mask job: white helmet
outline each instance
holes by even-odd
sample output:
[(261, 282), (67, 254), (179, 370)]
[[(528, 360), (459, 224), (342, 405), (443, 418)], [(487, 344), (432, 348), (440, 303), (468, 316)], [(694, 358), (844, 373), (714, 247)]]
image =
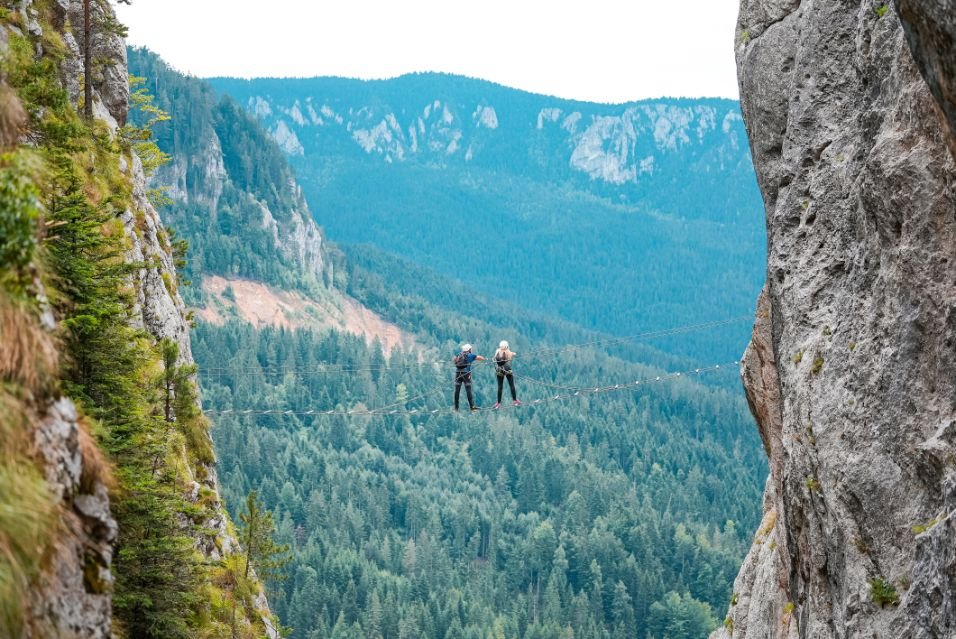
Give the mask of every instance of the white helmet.
[(508, 349), (509, 348), (509, 344), (506, 340), (502, 340), (499, 344), (499, 349), (504, 350)]
[(464, 352), (469, 352), (473, 349), (472, 348), (471, 344), (467, 343), (461, 345), (461, 350)]

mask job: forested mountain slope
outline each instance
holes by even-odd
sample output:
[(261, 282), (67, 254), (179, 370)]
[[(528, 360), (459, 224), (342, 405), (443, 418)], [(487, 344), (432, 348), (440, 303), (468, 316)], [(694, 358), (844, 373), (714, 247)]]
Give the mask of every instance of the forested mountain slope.
[[(710, 389), (693, 378), (653, 383), (660, 371), (583, 349), (530, 356), (534, 344), (521, 337), (512, 339), (530, 358), (517, 362), (519, 395), (527, 406), (460, 418), (449, 413), (450, 370), (444, 362), (421, 362), (398, 353), (387, 359), (360, 340), (336, 334), (321, 336), (233, 324), (220, 328), (201, 324), (195, 335), (200, 360), (232, 364), (224, 370), (208, 370), (204, 379), (208, 404), (218, 410), (217, 449), (231, 462), (223, 480), (237, 495), (255, 486), (277, 510), (281, 537), (296, 548), (298, 562), (292, 579), (272, 594), (273, 605), (301, 638), (330, 634), (399, 636), (480, 637), (491, 631), (519, 637), (600, 636), (702, 637), (716, 623), (715, 612), (729, 596), (727, 564), (750, 543), (743, 533), (758, 498), (763, 467), (743, 401), (737, 393)], [(480, 345), (501, 337), (502, 330), (427, 304), (412, 291), (389, 290), (404, 312), (398, 322), (425, 317), (435, 344), (445, 344), (463, 328)], [(588, 386), (638, 379), (650, 382), (640, 389), (533, 404), (567, 390), (549, 385)], [(479, 404), (493, 404), (494, 377), (487, 366), (475, 371)], [(368, 416), (344, 414), (389, 405), (393, 414)], [(328, 417), (303, 414), (330, 409), (339, 413)], [(382, 292), (371, 280), (362, 286)]]
[[(128, 49), (130, 74), (145, 78), (157, 106), (176, 118), (171, 122), (158, 123), (154, 130), (158, 144), (172, 159), (160, 168), (152, 180), (174, 204), (163, 211), (171, 225), (190, 240), (190, 254), (184, 273), (198, 279), (211, 275), (248, 278), (275, 285), (318, 293), (327, 287), (333, 272), (324, 255), (322, 234), (313, 221), (307, 205), (284, 158), (232, 99), (218, 96), (208, 84), (170, 69), (158, 56), (141, 48)], [(199, 295), (201, 286), (189, 294)]]
[[(521, 375), (584, 386), (602, 380), (649, 379), (646, 388), (534, 405), (533, 400), (560, 392), (517, 379), (523, 408), (456, 416), (448, 411), (449, 370), (443, 365), (423, 365), (398, 353), (387, 360), (359, 339), (338, 334), (321, 336), (233, 324), (220, 328), (200, 324), (194, 336), (199, 360), (232, 360), (236, 367), (204, 376), (208, 406), (227, 411), (217, 416), (216, 438), (228, 497), (256, 487), (277, 511), (280, 538), (294, 546), (297, 559), (290, 580), (271, 591), (271, 603), (298, 637), (486, 637), (489, 633), (507, 637), (703, 637), (717, 622), (716, 613), (730, 598), (729, 575), (749, 543), (763, 468), (743, 401), (731, 392), (709, 390), (692, 379), (654, 384), (655, 371), (585, 352), (517, 365)], [(475, 373), (480, 403), (492, 404), (493, 376), (486, 366)], [(347, 415), (345, 411), (390, 406), (393, 414)], [(329, 360), (352, 372), (326, 374)], [(300, 414), (337, 408), (336, 416)], [(233, 406), (271, 413), (242, 415)]]
[[(83, 2), (34, 2), (0, 3), (0, 636), (14, 638), (70, 637), (168, 639), (278, 636), (257, 578), (245, 568), (234, 529), (222, 505), (207, 421), (199, 406), (186, 309), (180, 296), (175, 246), (148, 197), (145, 177), (159, 158), (147, 126), (128, 125), (126, 116), (142, 94), (130, 96), (122, 31), (108, 3), (91, 3), (89, 37), (83, 41)], [(84, 70), (84, 45), (91, 65)]]
[(157, 143), (172, 159), (158, 170), (151, 183), (169, 203), (163, 210), (164, 219), (190, 244), (182, 269), (195, 286), (184, 288), (186, 298), (202, 319), (218, 324), (235, 317), (260, 325), (276, 325), (319, 329), (334, 328), (364, 335), (370, 342), (378, 338), (386, 347), (414, 347), (414, 338), (341, 293), (343, 286), (335, 287), (336, 263), (342, 261), (341, 253), (327, 246), (283, 154), (252, 117), (245, 113), (231, 98), (218, 96), (205, 81), (186, 77), (169, 68), (157, 55), (143, 49), (129, 49), (130, 73), (145, 79), (158, 107), (173, 115), (173, 119), (155, 125)]
[[(748, 210), (723, 180), (752, 180), (752, 171), (739, 109), (734, 101), (714, 99), (663, 99), (611, 105), (572, 101), (524, 92), (484, 81), (446, 74), (419, 73), (388, 80), (367, 81), (336, 78), (238, 80), (218, 77), (209, 81), (217, 90), (234, 97), (267, 126), (272, 135), (292, 158), (313, 155), (369, 157), (380, 163), (478, 167), (534, 177), (542, 181), (571, 179), (575, 185), (587, 185), (593, 181), (601, 194), (613, 194), (614, 199), (635, 202), (647, 200), (688, 217), (722, 220), (738, 218)], [(682, 191), (664, 189), (664, 185), (692, 183), (691, 187)], [(707, 190), (717, 191), (707, 205), (697, 197)]]
[[(331, 78), (250, 80), (214, 79), (212, 83), (258, 117), (289, 155), (307, 197), (328, 232), (339, 242), (365, 243), (458, 278), (479, 291), (601, 331), (626, 334), (751, 312), (762, 277), (763, 227), (759, 218), (760, 202), (737, 104), (726, 100), (659, 100), (620, 105), (588, 104), (530, 94), (486, 82), (439, 74), (420, 74), (384, 81), (362, 81)], [(746, 342), (745, 330), (728, 330), (725, 339), (688, 342), (684, 354), (729, 356)]]

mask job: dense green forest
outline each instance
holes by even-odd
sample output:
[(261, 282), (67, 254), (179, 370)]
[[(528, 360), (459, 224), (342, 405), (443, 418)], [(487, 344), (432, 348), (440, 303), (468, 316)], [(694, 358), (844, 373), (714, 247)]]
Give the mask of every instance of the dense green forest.
[[(227, 503), (235, 504), (254, 487), (275, 510), (280, 539), (292, 545), (297, 559), (290, 580), (273, 586), (271, 604), (298, 637), (565, 637), (703, 637), (731, 597), (730, 585), (757, 518), (760, 479), (766, 471), (743, 400), (685, 379), (649, 389), (467, 416), (409, 414), (410, 407), (448, 408), (451, 371), (447, 365), (424, 364), (400, 351), (388, 359), (356, 337), (269, 329), (257, 331), (241, 323), (222, 327), (198, 326), (194, 343), (199, 361), (229, 363), (225, 370), (209, 369), (203, 377), (207, 406), (213, 409), (312, 409), (399, 406), (400, 414), (367, 416), (218, 415), (215, 433)], [(650, 370), (589, 351), (522, 363), (518, 370), (537, 379), (555, 377), (570, 385), (648, 376)], [(492, 403), (493, 374), (479, 367), (475, 377), (484, 403)], [(554, 392), (519, 379), (519, 394), (527, 400)], [(362, 373), (319, 373), (327, 361)]]
[[(643, 205), (622, 206), (569, 187), (538, 183), (522, 175), (478, 174), (473, 170), (447, 168), (436, 176), (434, 168), (413, 166), (364, 166), (340, 178), (338, 182), (315, 188), (309, 195), (331, 237), (342, 243), (368, 243), (379, 249), (460, 280), (482, 293), (601, 332), (627, 334), (750, 313), (763, 275), (760, 261), (763, 239), (759, 225), (749, 228), (701, 220), (690, 221), (657, 214)], [(713, 345), (676, 346), (686, 355), (706, 357), (731, 348), (739, 350), (745, 342), (746, 328), (729, 332)], [(360, 185), (366, 180), (376, 188), (363, 190)]]
[[(298, 629), (293, 636), (433, 637), (484, 636), (491, 632), (508, 637), (577, 636), (704, 637), (730, 596), (730, 585), (755, 523), (765, 464), (734, 371), (603, 395), (536, 405), (528, 403), (561, 392), (552, 386), (587, 386), (653, 378), (661, 372), (646, 361), (677, 371), (687, 363), (638, 341), (599, 346), (619, 351), (620, 358), (589, 347), (540, 351), (541, 345), (585, 341), (594, 335), (560, 322), (514, 314), (508, 304), (474, 294), (420, 268), (391, 282), (349, 260), (349, 292), (418, 335), (425, 353), (386, 355), (352, 335), (250, 329), (249, 325), (198, 326), (194, 340), (208, 406), (215, 410), (358, 410), (389, 406), (400, 414), (363, 417), (217, 414), (216, 442), (228, 504), (254, 487), (276, 511), (281, 539), (294, 547), (296, 567), (289, 581), (275, 585), (271, 601), (285, 623)], [(517, 351), (518, 390), (525, 407), (465, 417), (451, 415), (451, 358), (459, 336), (467, 336), (485, 353), (505, 335)], [(487, 407), (494, 402), (494, 373), (480, 365), (476, 369), (477, 402)], [(469, 300), (489, 322), (461, 315), (453, 309)], [(388, 258), (371, 251), (361, 261)]]
[[(725, 316), (711, 323), (703, 319), (685, 325), (669, 324), (661, 330), (618, 336), (586, 329), (574, 323), (539, 312), (530, 311), (516, 303), (476, 291), (453, 277), (444, 276), (431, 269), (368, 245), (345, 245), (337, 271), (346, 291), (365, 305), (414, 333), (427, 336), (424, 341), (451, 348), (458, 337), (494, 348), (503, 335), (512, 335), (512, 346), (522, 350), (567, 344), (599, 344), (603, 352), (634, 362), (654, 365), (674, 370), (735, 359), (740, 356), (740, 345), (728, 337), (728, 330), (734, 335), (751, 322), (751, 315)], [(739, 381), (718, 379), (710, 382), (738, 389)]]

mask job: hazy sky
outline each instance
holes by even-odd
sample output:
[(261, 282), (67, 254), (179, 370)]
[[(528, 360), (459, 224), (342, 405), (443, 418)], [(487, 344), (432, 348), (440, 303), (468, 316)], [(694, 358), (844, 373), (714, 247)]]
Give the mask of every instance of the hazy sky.
[(248, 77), (333, 75), (368, 78), (390, 77), (413, 71), (444, 71), (468, 75), (539, 93), (593, 101), (616, 102), (659, 96), (707, 96), (738, 97), (732, 44), (739, 0), (591, 0), (571, 4), (538, 0), (337, 0), (133, 0), (132, 6), (117, 6), (118, 15), (129, 27), (129, 43), (151, 47), (177, 69), (203, 77), (225, 75)]

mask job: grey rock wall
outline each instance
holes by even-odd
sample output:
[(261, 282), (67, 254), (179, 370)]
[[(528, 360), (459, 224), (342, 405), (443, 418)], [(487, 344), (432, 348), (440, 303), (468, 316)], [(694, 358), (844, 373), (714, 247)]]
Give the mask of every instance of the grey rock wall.
[[(133, 153), (130, 162), (121, 166), (121, 171), (129, 175), (132, 186), (131, 207), (121, 215), (131, 248), (126, 259), (131, 262), (145, 264), (136, 277), (135, 285), (137, 304), (134, 310), (134, 321), (157, 340), (170, 339), (179, 345), (179, 365), (190, 365), (194, 363), (191, 347), (187, 309), (178, 291), (178, 280), (170, 244), (160, 217), (147, 196), (148, 183), (139, 158)], [(201, 465), (186, 469), (192, 473), (191, 483), (194, 489), (185, 497), (194, 502), (198, 501), (200, 484), (211, 490), (214, 496), (208, 517), (197, 528), (186, 522), (185, 526), (194, 537), (197, 550), (212, 562), (239, 549), (239, 544), (229, 531), (227, 514), (220, 495), (218, 478), (214, 465)], [(267, 599), (262, 595), (260, 606), (263, 622), (271, 638), (273, 634)], [(109, 113), (117, 121), (126, 117), (125, 106), (121, 111)], [(124, 44), (122, 51), (122, 64), (125, 72), (126, 52)]]
[(768, 232), (767, 284), (743, 370), (744, 383), (771, 462), (762, 527), (735, 583), (736, 601), (717, 637), (956, 637), (953, 505), (956, 406), (956, 164), (949, 149), (954, 142), (945, 109), (949, 65), (915, 60), (910, 50), (940, 50), (939, 40), (923, 41), (923, 33), (946, 33), (953, 13), (934, 13), (924, 7), (947, 2), (900, 2), (901, 14), (920, 27), (904, 29), (894, 8), (878, 1), (742, 0), (735, 44), (743, 110), (766, 211)]
[(193, 364), (186, 307), (178, 292), (178, 284), (174, 262), (167, 236), (159, 216), (146, 195), (146, 180), (139, 158), (133, 153), (130, 163), (124, 160), (121, 170), (129, 176), (133, 186), (131, 206), (121, 216), (131, 248), (127, 256), (129, 262), (145, 264), (137, 273), (135, 285), (137, 306), (134, 310), (134, 317), (138, 325), (159, 340), (166, 338), (176, 341), (180, 350), (180, 364)]
[[(323, 233), (314, 220), (299, 186), (291, 177), (288, 183), (276, 186), (289, 189), (290, 199), (296, 204), (288, 211), (274, 211), (253, 192), (245, 191), (242, 196), (249, 198), (249, 204), (258, 207), (262, 215), (261, 228), (271, 237), (276, 260), (300, 272), (305, 279), (311, 278), (319, 286), (331, 284), (333, 274), (331, 261), (327, 259)], [(213, 220), (217, 216), (220, 197), (230, 183), (234, 188), (243, 191), (232, 179), (227, 170), (221, 142), (215, 130), (210, 125), (199, 132), (202, 150), (194, 156), (175, 155), (170, 162), (149, 179), (152, 186), (167, 188), (166, 194), (176, 202), (186, 204), (191, 203), (206, 207)], [(204, 177), (188, 184), (185, 176), (195, 172)]]
[[(99, 481), (89, 482), (82, 442), (84, 436), (73, 402), (62, 398), (49, 406), (37, 430), (37, 450), (43, 459), (47, 479), (63, 503), (62, 532), (43, 578), (31, 600), (32, 629), (26, 636), (78, 637), (95, 639), (112, 637), (111, 565), (113, 545), (118, 535), (117, 525), (111, 514), (107, 488)], [(135, 292), (134, 323), (158, 340), (168, 338), (180, 345), (180, 364), (193, 364), (186, 307), (179, 294), (174, 260), (163, 224), (147, 196), (147, 181), (137, 155), (121, 160), (120, 171), (128, 176), (133, 189), (130, 205), (121, 217), (130, 247), (127, 260), (143, 264), (132, 282)], [(129, 96), (125, 41), (116, 33), (106, 31), (94, 38), (94, 116), (105, 122), (114, 132), (127, 121)], [(219, 495), (218, 480), (213, 466), (192, 468), (194, 489), (187, 498), (198, 499), (200, 482), (215, 494), (210, 516), (195, 534), (196, 548), (213, 562), (239, 547), (227, 528), (228, 517)], [(82, 0), (53, 0), (54, 29), (63, 37), (67, 54), (61, 62), (61, 80), (75, 104), (82, 94)], [(41, 35), (33, 0), (22, 0), (19, 9), (32, 35)], [(115, 20), (108, 3), (94, 2), (94, 18), (100, 26)], [(268, 617), (268, 605), (263, 595), (259, 602), (268, 636), (277, 636)]]
[[(126, 52), (126, 44), (118, 29), (118, 24), (109, 3), (95, 1), (90, 4), (91, 16), (90, 21), (93, 26), (92, 45), (94, 107), (95, 117), (108, 122), (112, 128), (126, 124), (129, 107), (129, 89)], [(83, 65), (84, 23), (83, 0), (53, 0), (53, 28), (61, 35), (68, 52), (60, 66), (62, 82), (74, 104), (78, 104), (83, 92)], [(33, 0), (22, 0), (24, 6), (32, 8)]]
[(49, 559), (50, 570), (43, 575), (30, 601), (31, 622), (25, 637), (80, 637), (92, 639), (108, 639), (111, 635), (111, 589), (113, 578), (110, 570), (114, 543), (117, 537), (117, 525), (111, 514), (107, 488), (99, 478), (91, 479), (94, 469), (89, 467), (92, 460), (84, 457), (83, 437), (89, 437), (81, 429), (76, 408), (69, 399), (62, 398), (51, 403), (36, 429), (35, 444), (42, 461), (46, 478), (54, 494), (60, 499), (62, 531)]

